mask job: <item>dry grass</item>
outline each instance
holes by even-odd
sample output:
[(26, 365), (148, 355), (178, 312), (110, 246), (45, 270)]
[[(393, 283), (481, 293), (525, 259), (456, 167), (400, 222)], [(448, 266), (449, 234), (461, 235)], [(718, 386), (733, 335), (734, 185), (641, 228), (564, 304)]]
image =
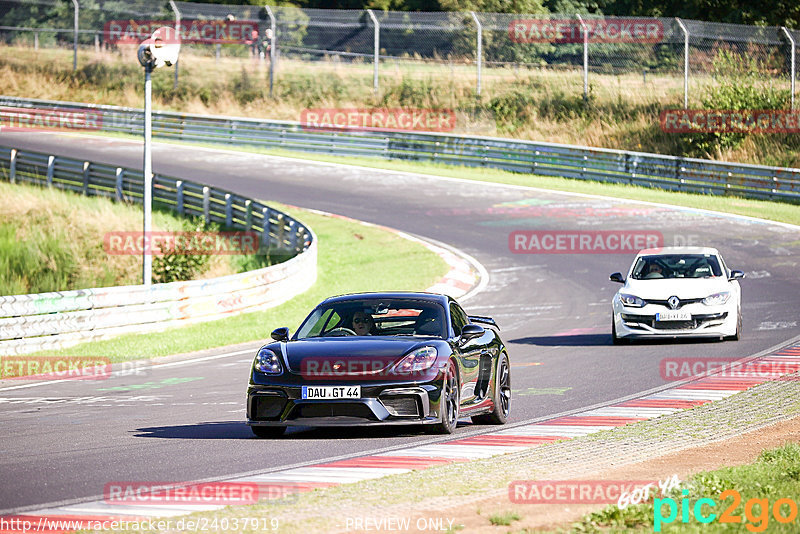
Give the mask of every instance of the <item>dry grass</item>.
[[(371, 63), (346, 63), (334, 60), (307, 62), (282, 58), (277, 65), (273, 100), (269, 98), (268, 67), (249, 58), (225, 56), (219, 61), (187, 49), (180, 59), (180, 87), (172, 89), (173, 69), (165, 69), (154, 72), (154, 107), (167, 110), (289, 120), (300, 120), (303, 108), (415, 107), (456, 109), (459, 119), (454, 133), (486, 135), (680, 155), (684, 149), (678, 136), (661, 131), (657, 117), (662, 109), (683, 107), (683, 82), (680, 72), (614, 75), (589, 72), (590, 102), (585, 106), (582, 96), (582, 74), (580, 70), (498, 67), (484, 68), (481, 98), (475, 96), (476, 73), (473, 65), (388, 60), (380, 65), (380, 91), (373, 94)], [(142, 75), (132, 48), (97, 53), (93, 51), (80, 54), (78, 74), (71, 73), (71, 50), (10, 48), (0, 55), (0, 90), (2, 94), (142, 107)], [(800, 147), (796, 136), (752, 135), (734, 149), (707, 154), (703, 157), (750, 163), (800, 167)], [(695, 74), (690, 83), (690, 107), (701, 107), (699, 100), (714, 79)]]

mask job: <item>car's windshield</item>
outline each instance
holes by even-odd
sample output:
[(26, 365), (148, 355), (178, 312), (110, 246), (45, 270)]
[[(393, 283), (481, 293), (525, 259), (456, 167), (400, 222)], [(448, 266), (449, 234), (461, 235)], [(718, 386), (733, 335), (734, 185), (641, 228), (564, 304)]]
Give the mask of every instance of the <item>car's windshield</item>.
[(355, 299), (339, 301), (318, 307), (308, 316), (296, 333), (296, 339), (320, 337), (356, 336), (433, 336), (442, 338), (446, 337), (444, 308), (435, 302), (412, 299)]
[(709, 254), (670, 254), (668, 255), (651, 255), (639, 257), (636, 262), (631, 273), (631, 278), (639, 280), (685, 278), (702, 278), (723, 276), (722, 269), (716, 256)]

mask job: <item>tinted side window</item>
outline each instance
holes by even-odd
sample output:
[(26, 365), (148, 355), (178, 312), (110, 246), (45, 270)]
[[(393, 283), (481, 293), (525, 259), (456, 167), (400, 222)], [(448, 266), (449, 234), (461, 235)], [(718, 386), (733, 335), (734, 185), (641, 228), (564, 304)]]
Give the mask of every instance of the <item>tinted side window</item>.
[(469, 323), (467, 316), (463, 310), (456, 303), (451, 303), (450, 308), (452, 327), (454, 332), (456, 336), (460, 336), (463, 326)]

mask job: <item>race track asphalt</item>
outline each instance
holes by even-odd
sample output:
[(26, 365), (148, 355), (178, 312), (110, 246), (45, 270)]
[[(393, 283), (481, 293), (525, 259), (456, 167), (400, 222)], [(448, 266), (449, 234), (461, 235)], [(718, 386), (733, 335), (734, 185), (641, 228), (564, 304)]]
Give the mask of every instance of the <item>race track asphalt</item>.
[[(601, 403), (664, 385), (658, 366), (663, 358), (703, 356), (744, 357), (777, 345), (800, 334), (800, 279), (797, 275), (800, 232), (795, 228), (690, 210), (498, 185), (325, 164), (247, 153), (155, 143), (154, 172), (229, 189), (240, 194), (348, 216), (447, 243), (473, 256), (489, 270), (489, 287), (464, 304), (468, 312), (495, 317), (511, 357), (514, 397), (511, 422), (519, 422)], [(245, 388), (256, 342), (249, 347), (223, 348), (204, 353), (209, 359), (153, 368), (101, 381), (59, 382), (30, 388), (4, 384), (0, 390), (0, 416), (4, 426), (0, 462), (0, 513), (102, 495), (104, 486), (112, 481), (174, 481), (199, 480), (272, 469), (439, 439), (412, 429), (317, 430), (292, 428), (282, 440), (255, 440), (244, 422)], [(627, 346), (610, 345), (610, 300), (618, 286), (608, 280), (610, 272), (627, 270), (634, 254), (515, 254), (509, 250), (509, 234), (515, 230), (644, 230), (662, 232), (665, 245), (691, 243), (719, 247), (730, 267), (747, 272), (743, 287), (744, 336), (740, 342), (696, 341), (650, 342)], [(1, 145), (124, 166), (141, 166), (142, 143), (119, 139), (4, 132)], [(457, 431), (462, 434), (477, 430), (466, 422)], [(264, 324), (264, 336), (279, 325)], [(387, 289), (398, 289), (387, 279)]]

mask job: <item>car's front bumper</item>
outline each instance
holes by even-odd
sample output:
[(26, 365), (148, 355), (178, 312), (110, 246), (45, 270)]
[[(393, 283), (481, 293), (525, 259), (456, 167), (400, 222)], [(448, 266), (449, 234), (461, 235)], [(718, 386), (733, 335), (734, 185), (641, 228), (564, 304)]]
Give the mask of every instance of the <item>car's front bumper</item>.
[(301, 399), (301, 385), (249, 385), (247, 398), (247, 424), (254, 426), (358, 426), (400, 424), (432, 424), (440, 421), (439, 402), (441, 386), (433, 383), (411, 385), (405, 384), (361, 385), (362, 395), (360, 399), (314, 400)]
[(738, 309), (736, 304), (720, 306), (708, 306), (701, 304), (690, 304), (681, 309), (691, 313), (691, 319), (684, 321), (656, 321), (656, 314), (668, 311), (663, 306), (649, 304), (641, 308), (626, 307), (615, 301), (613, 307), (613, 317), (617, 338), (648, 338), (652, 339), (674, 337), (724, 337), (736, 335), (738, 318)]

